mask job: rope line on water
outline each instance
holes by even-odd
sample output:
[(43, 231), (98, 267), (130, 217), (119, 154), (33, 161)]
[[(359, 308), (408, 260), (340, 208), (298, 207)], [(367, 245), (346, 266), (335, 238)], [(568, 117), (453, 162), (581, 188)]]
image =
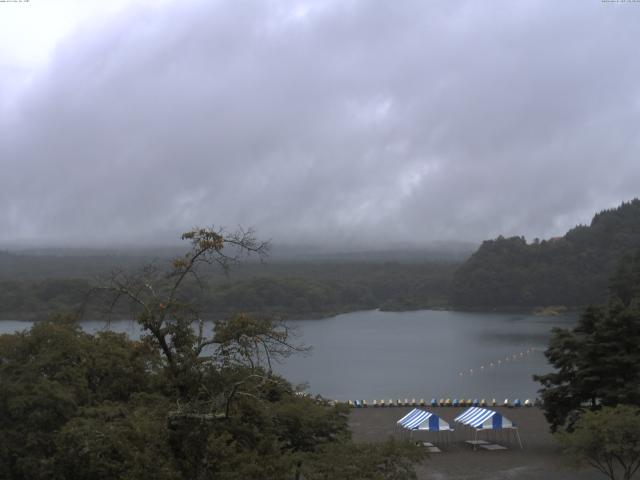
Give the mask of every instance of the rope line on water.
[(513, 363), (519, 359), (524, 358), (539, 350), (534, 347), (531, 347), (523, 351), (508, 355), (506, 357), (491, 361), (480, 366), (475, 369), (471, 368), (467, 370), (461, 371), (457, 374), (460, 378), (466, 375), (474, 375), (474, 373), (483, 373), (488, 370), (493, 368), (497, 368), (501, 366), (510, 362)]

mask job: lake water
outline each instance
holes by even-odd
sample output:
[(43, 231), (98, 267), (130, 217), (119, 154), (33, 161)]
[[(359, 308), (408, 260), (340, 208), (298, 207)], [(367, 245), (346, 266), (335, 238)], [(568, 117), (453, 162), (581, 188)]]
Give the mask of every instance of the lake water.
[(314, 347), (311, 356), (290, 359), (278, 369), (292, 382), (308, 382), (311, 392), (335, 399), (362, 399), (433, 398), (529, 398), (535, 398), (540, 385), (532, 381), (532, 375), (551, 371), (543, 354), (552, 326), (569, 327), (575, 323), (575, 317), (540, 317), (529, 315), (424, 310), (411, 312), (390, 312), (370, 311), (350, 313), (319, 321), (315, 320), (294, 322), (299, 328), (304, 342)]
[[(523, 399), (536, 397), (539, 386), (530, 377), (551, 370), (543, 355), (552, 326), (571, 327), (575, 321), (574, 317), (539, 317), (525, 314), (477, 313), (426, 310), (410, 312), (389, 312), (371, 311), (355, 312), (321, 320), (305, 320), (289, 322), (297, 327), (300, 341), (313, 347), (310, 354), (291, 358), (274, 368), (294, 383), (308, 382), (310, 392), (339, 400), (356, 399), (439, 398)], [(139, 332), (137, 325), (127, 322), (113, 322), (112, 329), (136, 336)], [(28, 328), (29, 323), (4, 321), (0, 323), (0, 332), (5, 333)], [(95, 332), (105, 327), (104, 321), (83, 322), (85, 330)]]

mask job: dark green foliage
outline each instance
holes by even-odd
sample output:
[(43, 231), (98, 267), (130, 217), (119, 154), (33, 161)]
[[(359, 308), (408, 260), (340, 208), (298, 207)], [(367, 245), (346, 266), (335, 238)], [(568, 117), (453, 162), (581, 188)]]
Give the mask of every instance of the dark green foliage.
[(620, 262), (616, 271), (611, 279), (609, 287), (610, 295), (620, 300), (624, 306), (630, 306), (633, 300), (640, 298), (640, 250), (634, 255), (628, 254), (624, 256)]
[(0, 318), (11, 318), (15, 319), (24, 318), (46, 317), (51, 311), (77, 311), (83, 303), (90, 288), (90, 281), (82, 279), (48, 279), (37, 281), (26, 281), (6, 280), (0, 281)]
[(385, 480), (416, 479), (413, 463), (422, 461), (426, 455), (424, 448), (419, 447), (414, 444), (392, 440), (385, 443), (372, 444), (326, 445), (310, 456), (310, 461), (303, 466), (304, 478), (310, 480)]
[[(390, 310), (405, 310), (446, 306), (450, 281), (456, 265), (441, 263), (425, 263), (414, 265), (395, 263), (322, 264), (314, 263), (279, 263), (268, 265), (250, 265), (234, 270), (229, 278), (214, 276), (206, 289), (202, 290), (197, 282), (189, 281), (184, 286), (181, 299), (187, 303), (197, 303), (211, 317), (223, 318), (239, 311), (280, 316), (288, 318), (312, 318), (345, 312), (378, 308)], [(0, 280), (0, 319), (26, 319), (41, 318), (51, 311), (75, 311), (81, 307), (92, 284), (88, 279), (73, 280), (57, 278), (44, 280)], [(100, 314), (95, 302), (87, 306), (86, 313), (96, 317)], [(126, 316), (129, 310), (122, 308), (113, 312), (120, 316)]]
[(611, 283), (611, 296), (607, 305), (600, 307), (589, 306), (582, 315), (576, 327), (572, 329), (554, 329), (545, 355), (557, 371), (553, 373), (534, 377), (544, 385), (541, 391), (545, 413), (554, 430), (560, 427), (573, 428), (573, 423), (584, 409), (623, 404), (640, 405), (640, 298), (637, 294), (640, 283), (640, 263), (636, 254), (634, 261), (624, 260), (620, 265)]
[(325, 407), (319, 408), (318, 400), (307, 397), (294, 398), (286, 396), (281, 401), (274, 403), (273, 414), (274, 425), (279, 437), (283, 443), (283, 447), (292, 452), (312, 452), (322, 445), (336, 443), (343, 445), (349, 438), (349, 433), (347, 429), (347, 407), (341, 404), (327, 412)]
[(121, 335), (110, 333), (103, 333), (93, 336), (84, 333), (70, 320), (60, 319), (56, 321), (39, 323), (28, 332), (0, 336), (0, 430), (3, 434), (0, 438), (0, 463), (11, 473), (4, 477), (20, 479), (54, 478), (56, 445), (60, 432), (71, 420), (80, 416), (85, 409), (109, 402), (127, 402), (132, 395), (149, 390), (155, 359), (153, 354)]
[(640, 467), (640, 408), (633, 406), (621, 405), (616, 407), (605, 407), (598, 411), (587, 412), (575, 423), (575, 429), (571, 432), (562, 432), (557, 435), (568, 455), (579, 465), (585, 463), (595, 468), (612, 480), (621, 479), (630, 480)]
[(83, 409), (63, 426), (55, 438), (55, 451), (53, 461), (55, 472), (60, 478), (96, 480), (152, 478), (162, 480), (177, 479), (181, 478), (173, 463), (168, 443), (168, 434), (165, 426), (166, 412), (170, 407), (166, 398), (157, 395), (139, 394), (131, 397), (128, 402), (104, 402), (97, 406)]
[(532, 307), (554, 305), (577, 307), (605, 301), (609, 279), (621, 258), (640, 248), (640, 200), (635, 199), (615, 209), (604, 211), (595, 215), (590, 226), (579, 226), (571, 230), (563, 237), (529, 244), (521, 237), (503, 238), (487, 241), (456, 271), (451, 288), (451, 303), (456, 306), (471, 308), (518, 307)]
[[(181, 399), (161, 367), (159, 354), (145, 343), (129, 341), (124, 336), (111, 333), (85, 334), (71, 321), (56, 320), (37, 323), (29, 332), (0, 336), (0, 428), (0, 478), (15, 479), (194, 479), (291, 479), (302, 469), (310, 479), (326, 471), (349, 471), (351, 461), (363, 468), (359, 476), (337, 476), (331, 478), (412, 478), (412, 466), (421, 456), (404, 444), (382, 444), (374, 447), (353, 445), (349, 439), (346, 407), (330, 405), (323, 400), (298, 395), (286, 381), (258, 367), (244, 367), (222, 351), (216, 363), (225, 367), (206, 366), (198, 376), (190, 397)], [(248, 326), (238, 322), (227, 325), (227, 342), (255, 334), (250, 325), (244, 333), (230, 334), (230, 328)], [(392, 476), (366, 476), (374, 470), (369, 463), (371, 459), (382, 465), (380, 472), (397, 472)]]
[(259, 253), (263, 245), (255, 241), (250, 232), (229, 233), (199, 228), (182, 236), (193, 244), (190, 252), (174, 260), (169, 271), (149, 267), (134, 275), (116, 272), (100, 290), (100, 299), (125, 300), (145, 334), (140, 341), (133, 341), (114, 333), (85, 334), (70, 317), (36, 323), (30, 331), (0, 337), (0, 478), (11, 480), (140, 479), (179, 480), (293, 479), (305, 472), (305, 478), (326, 478), (323, 472), (350, 471), (352, 464), (360, 465), (365, 473), (330, 478), (414, 478), (412, 464), (422, 458), (417, 448), (393, 442), (366, 448), (351, 444), (345, 407), (331, 405), (323, 399), (302, 396), (289, 383), (271, 371), (270, 362), (304, 349), (292, 343), (287, 324), (244, 314), (216, 321), (213, 338), (204, 336), (204, 323), (195, 305), (185, 301), (191, 293), (182, 290), (201, 263), (214, 262), (227, 269), (236, 259), (222, 252), (227, 245)]

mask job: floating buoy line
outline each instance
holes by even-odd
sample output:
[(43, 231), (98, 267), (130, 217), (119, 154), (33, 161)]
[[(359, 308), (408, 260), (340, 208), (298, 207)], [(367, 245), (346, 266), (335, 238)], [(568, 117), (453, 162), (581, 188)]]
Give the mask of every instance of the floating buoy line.
[(523, 351), (511, 354), (499, 359), (488, 362), (476, 368), (470, 368), (467, 370), (460, 371), (458, 374), (459, 377), (462, 377), (466, 375), (471, 375), (483, 373), (488, 370), (492, 369), (497, 368), (505, 364), (511, 363), (528, 356), (537, 351), (538, 351), (535, 347), (531, 347)]
[[(536, 397), (532, 402), (529, 398), (521, 401), (518, 397), (511, 401), (506, 397), (502, 403), (494, 398), (489, 399), (439, 398), (441, 399), (433, 398), (428, 402), (423, 398), (419, 400), (406, 398), (404, 399), (398, 398), (397, 400), (391, 399), (387, 401), (384, 399), (379, 400), (375, 399), (370, 403), (365, 400), (349, 400), (344, 402), (336, 400), (331, 400), (330, 404), (338, 404), (343, 403), (353, 408), (382, 407), (405, 407), (410, 406), (414, 407), (418, 406), (445, 407), (509, 407), (511, 408), (540, 406), (540, 400)], [(458, 372), (458, 377), (463, 377), (466, 375), (480, 374), (499, 367), (505, 364), (512, 363), (524, 358), (540, 350), (534, 347), (530, 347), (525, 350), (507, 355), (499, 359), (495, 359), (477, 367)]]

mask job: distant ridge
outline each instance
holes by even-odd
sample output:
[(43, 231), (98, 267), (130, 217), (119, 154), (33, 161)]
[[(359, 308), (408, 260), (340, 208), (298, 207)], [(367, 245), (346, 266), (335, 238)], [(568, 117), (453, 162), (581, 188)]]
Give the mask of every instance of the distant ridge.
[(442, 241), (440, 242), (432, 242), (422, 246), (399, 246), (392, 248), (366, 249), (362, 248), (342, 251), (334, 249), (324, 249), (309, 247), (273, 245), (269, 257), (269, 261), (297, 261), (337, 263), (386, 263), (390, 262), (410, 264), (433, 262), (459, 263), (468, 258), (477, 249), (477, 243), (458, 241)]
[(523, 237), (499, 238), (483, 242), (479, 248), (455, 273), (451, 289), (451, 302), (455, 307), (476, 308), (536, 307), (554, 305), (577, 307), (604, 301), (607, 295), (609, 278), (624, 256), (640, 250), (640, 201), (636, 198), (615, 208), (601, 211), (594, 216), (589, 226), (579, 225), (569, 231), (562, 237), (528, 243)]

